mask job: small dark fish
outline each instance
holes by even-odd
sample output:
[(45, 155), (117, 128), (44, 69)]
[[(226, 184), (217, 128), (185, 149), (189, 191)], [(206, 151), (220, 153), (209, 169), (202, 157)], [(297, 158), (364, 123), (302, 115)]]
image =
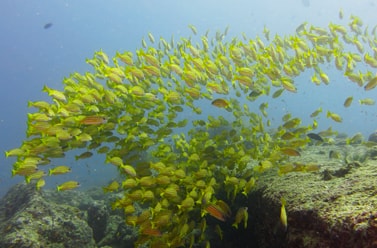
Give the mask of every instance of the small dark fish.
[(88, 151), (87, 151), (85, 152), (84, 152), (81, 154), (77, 156), (75, 156), (75, 160), (83, 159), (91, 157), (91, 156), (94, 154)]
[(313, 133), (308, 133), (307, 136), (311, 139), (323, 142), (324, 141), (320, 135)]
[(263, 93), (261, 91), (253, 90), (255, 91), (250, 91), (252, 92), (248, 95), (251, 97), (257, 97), (261, 95)]
[(44, 29), (46, 29), (50, 28), (53, 24), (54, 23), (48, 23), (44, 25)]
[(220, 98), (213, 100), (211, 104), (217, 107), (221, 108), (225, 108), (229, 106), (229, 102), (227, 100)]

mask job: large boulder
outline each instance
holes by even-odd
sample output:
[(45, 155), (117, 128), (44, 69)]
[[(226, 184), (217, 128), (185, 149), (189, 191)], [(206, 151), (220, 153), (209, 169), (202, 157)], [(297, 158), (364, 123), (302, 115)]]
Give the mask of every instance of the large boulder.
[[(276, 171), (267, 172), (259, 177), (257, 186), (248, 198), (249, 202), (250, 222), (251, 228), (250, 232), (254, 247), (361, 247), (377, 247), (377, 186), (376, 182), (377, 168), (377, 162), (374, 157), (367, 156), (373, 148), (368, 148), (362, 145), (334, 146), (311, 146), (301, 153), (301, 157), (291, 159), (291, 162), (306, 164), (316, 164), (320, 166), (320, 170), (316, 172), (292, 172), (278, 177)], [(288, 227), (286, 230), (280, 223), (281, 197), (286, 200), (286, 210), (288, 218)], [(329, 158), (329, 151), (337, 151), (341, 156), (337, 159)], [(359, 157), (356, 153), (363, 154)]]

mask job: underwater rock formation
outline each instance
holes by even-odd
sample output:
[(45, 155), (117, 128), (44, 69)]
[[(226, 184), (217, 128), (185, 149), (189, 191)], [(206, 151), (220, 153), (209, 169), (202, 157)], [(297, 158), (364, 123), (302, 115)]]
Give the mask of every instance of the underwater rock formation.
[(37, 191), (34, 184), (19, 184), (11, 188), (4, 198), (0, 202), (0, 247), (111, 247), (120, 247), (129, 248), (133, 247), (137, 237), (137, 233), (135, 229), (125, 224), (123, 214), (119, 211), (111, 211), (109, 208), (111, 200), (103, 196), (101, 188), (85, 191), (57, 192), (53, 190), (49, 190)]
[(377, 142), (377, 131), (371, 134), (370, 135), (368, 138), (368, 141)]
[[(273, 172), (267, 173), (260, 177), (259, 183), (249, 196), (251, 202), (249, 208), (251, 213), (250, 220), (252, 229), (250, 233), (255, 241), (255, 247), (364, 247), (376, 247), (377, 233), (377, 212), (375, 207), (377, 203), (377, 187), (370, 176), (377, 174), (377, 161), (372, 157), (367, 157), (364, 162), (353, 161), (347, 163), (343, 158), (337, 159), (331, 159), (326, 156), (328, 150), (337, 150), (342, 154), (346, 154), (353, 150), (358, 150), (359, 146), (312, 146), (305, 152), (305, 156), (296, 161), (303, 163), (315, 161), (321, 165), (320, 171), (312, 173), (301, 173), (293, 172), (281, 177), (276, 177)], [(286, 207), (288, 218), (288, 228), (285, 232), (279, 220), (280, 206), (280, 199), (283, 195), (287, 201)], [(326, 172), (331, 173), (330, 178), (325, 179), (322, 174)]]
[(94, 238), (97, 242), (101, 240), (104, 236), (109, 216), (109, 214), (106, 205), (103, 203), (99, 203), (95, 200), (92, 205), (88, 208), (88, 223), (89, 225), (92, 229)]
[(45, 200), (43, 196), (43, 192), (36, 191), (35, 185), (31, 184), (26, 185), (22, 184), (18, 184), (12, 188), (0, 202), (0, 228), (2, 235), (0, 235), (0, 247), (95, 247), (92, 230), (87, 223), (84, 216), (80, 210), (75, 207), (63, 204), (56, 204)]

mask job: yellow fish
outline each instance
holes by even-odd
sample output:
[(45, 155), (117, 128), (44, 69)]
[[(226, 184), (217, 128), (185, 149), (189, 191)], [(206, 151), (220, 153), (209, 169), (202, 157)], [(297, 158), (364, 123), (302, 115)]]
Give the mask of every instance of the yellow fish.
[(224, 99), (219, 98), (214, 100), (213, 100), (211, 104), (217, 107), (221, 108), (225, 108), (229, 106), (229, 102), (228, 101)]
[(284, 89), (285, 89), (291, 92), (295, 93), (297, 92), (297, 88), (294, 85), (292, 81), (284, 78), (281, 81), (281, 83)]
[(103, 124), (107, 122), (107, 119), (105, 117), (101, 116), (87, 116), (85, 117), (81, 120), (80, 121), (81, 124), (88, 125), (96, 125)]
[(236, 214), (235, 221), (232, 226), (238, 229), (239, 222), (240, 224), (243, 219), (244, 222), (244, 226), (245, 230), (247, 227), (248, 215), (248, 211), (247, 213), (248, 208), (246, 207), (243, 207), (239, 208)]
[(39, 190), (44, 186), (45, 186), (45, 180), (42, 178), (41, 178), (37, 181), (36, 185), (36, 189)]
[(30, 183), (31, 180), (36, 179), (41, 179), (45, 174), (45, 172), (41, 170), (38, 171), (38, 169), (35, 173), (25, 176), (26, 183)]
[(37, 168), (36, 165), (32, 164), (26, 164), (12, 170), (12, 176), (19, 175), (24, 176), (28, 176), (37, 172)]
[(132, 177), (136, 177), (137, 174), (136, 173), (135, 169), (130, 165), (122, 165), (121, 167), (124, 171), (124, 172)]
[(117, 181), (115, 181), (111, 182), (108, 186), (104, 187), (103, 188), (104, 192), (110, 192), (117, 191), (120, 185), (119, 184)]
[(363, 98), (365, 99), (360, 99), (359, 102), (360, 104), (365, 105), (374, 105), (375, 103), (375, 101), (373, 99), (369, 98)]
[(49, 175), (52, 175), (65, 174), (71, 171), (71, 168), (67, 166), (58, 166), (49, 170)]
[(154, 36), (149, 32), (148, 35), (150, 42), (153, 43), (155, 42)]
[(62, 191), (74, 189), (78, 187), (80, 185), (79, 182), (75, 181), (68, 181), (66, 182), (61, 184), (57, 186), (57, 191)]
[(57, 90), (52, 89), (48, 87), (46, 85), (43, 87), (43, 91), (48, 93), (50, 96), (59, 101), (65, 101), (63, 102), (67, 101), (66, 97), (63, 92), (61, 92)]
[(342, 123), (342, 119), (341, 116), (335, 113), (333, 113), (329, 111), (327, 111), (327, 118), (330, 118), (335, 121), (340, 123), (341, 121)]
[(283, 147), (285, 148), (280, 148), (280, 151), (285, 154), (289, 156), (300, 156), (299, 150), (298, 152), (296, 149), (295, 149), (287, 147)]
[(282, 202), (280, 217), (281, 222), (285, 230), (286, 232), (287, 230), (287, 215), (285, 207), (286, 202), (284, 198), (281, 198), (281, 204)]
[(351, 104), (353, 100), (353, 97), (351, 96), (349, 97), (345, 100), (345, 101), (343, 105), (345, 106), (343, 107), (349, 107)]
[(195, 36), (197, 34), (197, 30), (195, 26), (191, 24), (188, 26), (194, 34)]
[(218, 206), (214, 204), (209, 204), (205, 209), (210, 215), (221, 221), (225, 222), (227, 218), (226, 213)]
[(18, 148), (16, 148), (11, 150), (5, 151), (5, 153), (6, 157), (15, 156), (20, 156), (24, 154), (25, 152), (25, 150)]
[(375, 77), (371, 79), (364, 87), (365, 90), (368, 91), (374, 89), (377, 85), (377, 77)]

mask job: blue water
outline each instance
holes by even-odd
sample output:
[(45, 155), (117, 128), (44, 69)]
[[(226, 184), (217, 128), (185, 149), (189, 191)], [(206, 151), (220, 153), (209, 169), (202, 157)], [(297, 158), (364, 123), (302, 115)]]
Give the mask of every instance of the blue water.
[[(243, 32), (249, 37), (263, 36), (262, 30), (265, 26), (270, 29), (272, 38), (276, 32), (281, 36), (294, 34), (296, 27), (305, 21), (311, 24), (326, 27), (329, 22), (333, 22), (346, 24), (351, 14), (361, 17), (370, 30), (377, 24), (375, 16), (377, 9), (374, 1), (330, 0), (293, 0), (283, 1), (277, 0), (255, 1), (245, 0), (227, 1), (223, 0), (159, 1), (84, 0), (38, 1), (2, 0), (0, 4), (0, 53), (1, 57), (0, 64), (0, 152), (0, 198), (14, 184), (24, 179), (20, 177), (11, 178), (10, 173), (14, 159), (6, 159), (3, 151), (20, 146), (25, 136), (29, 100), (48, 100), (47, 94), (41, 91), (43, 85), (62, 90), (61, 79), (76, 71), (83, 73), (91, 69), (85, 62), (85, 58), (91, 58), (96, 50), (103, 49), (110, 57), (118, 50), (134, 51), (141, 47), (141, 39), (151, 32), (157, 40), (161, 37), (169, 40), (172, 35), (176, 38), (192, 36), (188, 23), (197, 26), (199, 36), (210, 30), (212, 34), (229, 26), (229, 39), (236, 36), (240, 38)], [(339, 124), (325, 118), (322, 112), (319, 130), (330, 127), (350, 135), (360, 131), (366, 136), (376, 129), (376, 106), (362, 106), (354, 103), (350, 108), (344, 109), (343, 104), (345, 97), (353, 95), (355, 100), (366, 97), (376, 98), (376, 90), (366, 92), (344, 77), (332, 64), (324, 69), (331, 79), (330, 85), (318, 87), (309, 82), (312, 73), (304, 73), (295, 79), (299, 82), (297, 95), (285, 91), (283, 96), (270, 103), (268, 110), (269, 116), (276, 116), (272, 121), (279, 125), (282, 114), (288, 111), (294, 115), (301, 117), (304, 123), (310, 124), (309, 114), (321, 105), (343, 116), (344, 122)], [(111, 165), (102, 165), (103, 156), (93, 159), (83, 160), (76, 163), (72, 158), (59, 161), (75, 167), (75, 177), (88, 186), (98, 182), (105, 182), (116, 175)], [(339, 21), (338, 14), (342, 7), (345, 17), (343, 21)], [(62, 176), (59, 180), (72, 179), (72, 175)], [(43, 29), (46, 23), (53, 23), (49, 29)], [(46, 182), (53, 186), (58, 182)], [(259, 107), (250, 105), (251, 109)]]

